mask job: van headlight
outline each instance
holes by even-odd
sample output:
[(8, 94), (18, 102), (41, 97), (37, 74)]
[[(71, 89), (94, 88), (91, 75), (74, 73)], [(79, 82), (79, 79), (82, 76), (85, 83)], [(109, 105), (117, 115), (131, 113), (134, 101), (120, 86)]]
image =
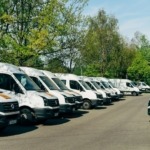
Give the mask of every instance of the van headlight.
[(69, 101), (67, 97), (65, 97), (65, 102), (68, 103), (69, 103)]
[(110, 97), (111, 97), (111, 94), (110, 93), (106, 93), (107, 96)]
[(44, 106), (49, 106), (49, 100), (44, 97), (42, 97), (44, 102)]

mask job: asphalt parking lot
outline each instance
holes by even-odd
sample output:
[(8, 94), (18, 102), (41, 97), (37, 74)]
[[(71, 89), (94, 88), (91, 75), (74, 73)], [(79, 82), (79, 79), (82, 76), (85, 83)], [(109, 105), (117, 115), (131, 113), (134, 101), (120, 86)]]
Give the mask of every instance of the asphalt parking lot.
[(63, 117), (49, 120), (43, 124), (39, 124), (35, 126), (22, 126), (16, 125), (8, 127), (4, 132), (0, 133), (0, 150), (150, 150), (150, 116), (147, 115), (147, 105), (150, 98), (150, 94), (144, 94), (140, 96), (127, 96), (123, 99), (119, 101), (115, 102), (111, 105), (105, 106), (90, 110), (78, 110), (75, 114), (71, 115), (66, 115)]

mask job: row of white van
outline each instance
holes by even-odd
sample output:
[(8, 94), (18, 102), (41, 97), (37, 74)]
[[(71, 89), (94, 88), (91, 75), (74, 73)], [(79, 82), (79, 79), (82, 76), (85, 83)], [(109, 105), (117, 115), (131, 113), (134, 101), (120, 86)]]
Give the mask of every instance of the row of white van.
[[(34, 68), (26, 67), (18, 67), (11, 64), (4, 63), (0, 63), (0, 124), (0, 129), (5, 128), (8, 124), (12, 124), (16, 123), (18, 114), (20, 123), (30, 122), (32, 123), (38, 120), (42, 120), (44, 121), (52, 117), (57, 117), (61, 113), (69, 113), (73, 112), (79, 108), (88, 109), (99, 106), (101, 106), (106, 103), (107, 104), (111, 103), (112, 100), (121, 98), (124, 95), (118, 89), (113, 86), (108, 79), (103, 78), (85, 77), (80, 77), (73, 74), (54, 74), (48, 71), (40, 70)], [(136, 91), (134, 91), (136, 95), (140, 94)]]

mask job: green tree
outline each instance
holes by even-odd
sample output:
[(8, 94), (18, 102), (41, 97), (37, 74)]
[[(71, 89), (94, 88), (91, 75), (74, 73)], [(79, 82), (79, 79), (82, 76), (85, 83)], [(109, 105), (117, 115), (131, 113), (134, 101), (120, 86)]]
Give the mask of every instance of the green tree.
[[(89, 24), (84, 41), (84, 45), (82, 49), (81, 48), (81, 52), (84, 62), (82, 63), (86, 64), (84, 66), (87, 73), (88, 68), (91, 69), (87, 66), (93, 65), (93, 67), (95, 66), (96, 71), (98, 67), (99, 69), (99, 75), (108, 77), (113, 76), (119, 77), (122, 76), (126, 76), (127, 69), (130, 64), (131, 64), (132, 60), (134, 57), (134, 49), (132, 50), (130, 46), (126, 43), (123, 37), (119, 34), (118, 29), (118, 24), (117, 26), (118, 20), (113, 16), (109, 15), (108, 16), (104, 10), (100, 10), (97, 16), (89, 18)], [(96, 72), (95, 77), (97, 74)]]
[[(0, 26), (1, 30), (0, 35), (1, 42), (0, 42), (1, 58), (3, 61), (7, 61), (18, 65), (25, 65), (26, 62), (32, 58), (37, 57), (37, 53), (32, 49), (28, 46), (29, 42), (28, 37), (30, 33), (32, 28), (35, 28), (36, 24), (36, 18), (40, 12), (47, 2), (46, 0), (1, 0), (0, 3)], [(7, 54), (8, 56), (12, 55), (11, 56), (10, 58), (5, 56), (3, 56)]]
[(150, 67), (147, 60), (145, 60), (145, 59), (141, 54), (139, 51), (136, 55), (135, 59), (133, 60), (132, 64), (128, 69), (128, 77), (133, 80), (137, 81), (138, 80), (142, 81), (146, 81), (150, 79)]
[(147, 61), (150, 62), (150, 43), (147, 37), (143, 34), (139, 32), (136, 32), (133, 39), (132, 38), (132, 43), (136, 49), (136, 50), (140, 52)]

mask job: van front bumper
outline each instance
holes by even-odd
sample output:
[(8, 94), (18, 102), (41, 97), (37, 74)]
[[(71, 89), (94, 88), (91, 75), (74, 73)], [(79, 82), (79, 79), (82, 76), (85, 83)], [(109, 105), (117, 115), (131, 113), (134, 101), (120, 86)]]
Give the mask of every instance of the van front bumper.
[(98, 106), (102, 106), (104, 103), (103, 99), (99, 99), (97, 103), (98, 103)]
[(75, 111), (76, 109), (76, 104), (68, 105), (70, 104), (60, 104), (60, 113), (71, 113)]
[(119, 98), (119, 96), (117, 95), (111, 95), (111, 99), (114, 100), (118, 100)]
[(0, 115), (0, 128), (6, 127), (8, 125), (8, 121), (5, 116)]
[(96, 99), (92, 99), (91, 102), (91, 106), (94, 107), (98, 106), (98, 101), (100, 100)]
[(148, 108), (148, 115), (150, 115), (150, 105)]
[(119, 98), (123, 98), (124, 94), (122, 93), (120, 93), (119, 96)]
[(110, 97), (107, 97), (103, 99), (104, 103), (104, 104), (108, 104), (112, 103), (112, 101)]
[(19, 116), (19, 114), (16, 114), (12, 115), (7, 115), (9, 116), (0, 115), (0, 128), (5, 127), (9, 125), (16, 124), (17, 122), (17, 120)]
[(57, 117), (59, 114), (59, 108), (52, 109), (48, 108), (35, 108), (34, 110), (36, 118), (40, 120), (41, 119), (48, 119), (53, 117)]
[(76, 110), (82, 108), (83, 104), (83, 102), (80, 102), (76, 101)]

